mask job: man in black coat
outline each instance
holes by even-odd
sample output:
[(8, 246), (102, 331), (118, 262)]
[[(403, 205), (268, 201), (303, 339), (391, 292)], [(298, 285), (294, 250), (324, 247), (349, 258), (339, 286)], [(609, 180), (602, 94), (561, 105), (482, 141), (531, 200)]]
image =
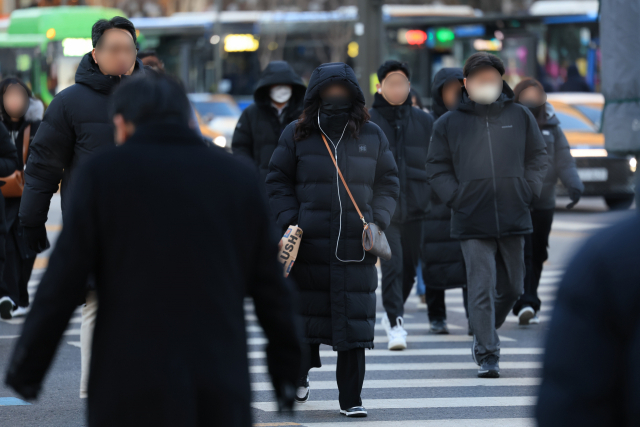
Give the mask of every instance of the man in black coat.
[(494, 55), (482, 52), (472, 55), (467, 61), (463, 70), (465, 87), (458, 110), (448, 112), (437, 121), (429, 149), (427, 169), (432, 187), (442, 201), (453, 210), (451, 224), (451, 237), (460, 239), (466, 267), (470, 324), (474, 337), (473, 358), (480, 366), (478, 377), (498, 377), (500, 347), (497, 331), (523, 291), (524, 273), (524, 235), (533, 232), (529, 206), (540, 193), (548, 164), (544, 141), (534, 117), (527, 108), (513, 102), (513, 92), (501, 76), (505, 73), (502, 61)]
[(584, 78), (580, 73), (576, 65), (572, 63), (567, 69), (567, 75), (566, 80), (559, 88), (559, 92), (592, 92), (592, 90)]
[(640, 220), (636, 214), (614, 226), (598, 233), (587, 241), (567, 269), (558, 290), (545, 348), (544, 365), (536, 413), (539, 427), (581, 426), (586, 427), (618, 427), (637, 426), (640, 419), (640, 364), (640, 310), (640, 288), (638, 284), (640, 260)]
[[(83, 57), (76, 72), (76, 83), (57, 94), (47, 110), (31, 147), (25, 173), (25, 185), (19, 212), (20, 221), (24, 228), (25, 236), (31, 249), (40, 252), (49, 247), (45, 225), (52, 195), (57, 191), (60, 183), (63, 218), (75, 183), (75, 170), (95, 154), (114, 147), (113, 126), (107, 112), (107, 98), (119, 82), (130, 75), (144, 72), (142, 62), (136, 58), (136, 30), (130, 21), (121, 17), (115, 17), (110, 20), (99, 20), (92, 26), (92, 42), (94, 49)], [(90, 354), (90, 337), (93, 326), (96, 301), (94, 293), (88, 292), (81, 330), (82, 353), (82, 372), (80, 396), (86, 397), (87, 372)]]
[(379, 81), (372, 108), (369, 110), (372, 122), (377, 124), (385, 133), (397, 165), (400, 184), (400, 193), (394, 215), (386, 233), (393, 256), (389, 261), (381, 260), (382, 276), (382, 299), (386, 314), (382, 319), (382, 324), (389, 338), (388, 345), (389, 350), (402, 350), (406, 348), (406, 332), (403, 327), (404, 304), (410, 293), (414, 283), (422, 242), (423, 219), (425, 219), (428, 199), (428, 182), (425, 168), (429, 141), (432, 131), (432, 118), (425, 112), (413, 107), (410, 92), (410, 72), (407, 64), (394, 60), (389, 60), (382, 64), (377, 71)]
[[(17, 170), (18, 166), (18, 162), (16, 148), (11, 139), (11, 135), (5, 126), (0, 121), (0, 177), (7, 177)], [(8, 232), (7, 223), (5, 215), (5, 201), (4, 197), (0, 192), (0, 278), (4, 270), (6, 254), (5, 249), (5, 242)], [(0, 284), (0, 318), (5, 319), (11, 319), (15, 305), (15, 301), (11, 298), (12, 294), (12, 290)], [(4, 185), (4, 181), (0, 184)]]
[(232, 149), (234, 154), (245, 156), (255, 164), (259, 172), (261, 182), (264, 183), (269, 169), (269, 162), (284, 128), (299, 117), (302, 111), (302, 104), (306, 89), (302, 80), (286, 61), (273, 61), (267, 65), (261, 76), (254, 94), (255, 102), (244, 110), (236, 126), (232, 141)]
[[(188, 124), (190, 117), (189, 103), (179, 84), (162, 76), (139, 76), (124, 84), (113, 96), (112, 112), (118, 143), (126, 142), (122, 147), (97, 155), (81, 167), (62, 232), (11, 360), (5, 381), (25, 398), (35, 398), (79, 297), (84, 293), (88, 274), (94, 273), (99, 301), (89, 382), (88, 414), (89, 426), (251, 426), (250, 393), (243, 302), (248, 293), (254, 300), (257, 314), (270, 343), (267, 349), (269, 370), (282, 405), (291, 408), (300, 361), (300, 350), (293, 310), (292, 293), (283, 280), (281, 267), (277, 262), (277, 237), (272, 233), (263, 195), (253, 172), (221, 150), (207, 148)], [(176, 298), (176, 291), (190, 296), (189, 305)]]
[[(442, 202), (435, 191), (429, 187), (429, 197), (427, 213), (424, 223), (424, 241), (422, 251), (422, 274), (426, 289), (425, 296), (430, 324), (430, 332), (438, 334), (449, 334), (446, 319), (445, 290), (463, 287), (463, 299), (467, 308), (466, 279), (466, 271), (462, 252), (459, 241), (451, 237), (451, 209)], [(435, 122), (448, 111), (456, 109), (460, 100), (464, 76), (461, 68), (443, 68), (435, 74), (432, 86), (432, 108), (431, 115)]]

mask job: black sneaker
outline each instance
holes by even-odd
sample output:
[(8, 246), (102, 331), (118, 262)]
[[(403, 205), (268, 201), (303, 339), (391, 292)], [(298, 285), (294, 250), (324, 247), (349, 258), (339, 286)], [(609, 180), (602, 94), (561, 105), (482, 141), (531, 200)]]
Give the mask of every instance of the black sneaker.
[(435, 320), (431, 322), (430, 323), (430, 332), (434, 334), (449, 334), (449, 331), (447, 325), (446, 320)]
[(340, 413), (347, 416), (348, 417), (367, 417), (367, 412), (365, 408), (360, 406), (356, 406), (358, 407), (353, 407), (346, 410), (340, 410)]
[(305, 403), (309, 400), (310, 392), (309, 376), (307, 375), (300, 378), (297, 384), (296, 391), (295, 401), (298, 403)]
[(14, 308), (14, 304), (11, 298), (7, 297), (4, 297), (0, 298), (0, 318), (7, 320), (12, 319), (12, 312)]
[(499, 378), (500, 374), (499, 373), (499, 357), (495, 355), (489, 355), (483, 359), (480, 367), (478, 371), (478, 378)]

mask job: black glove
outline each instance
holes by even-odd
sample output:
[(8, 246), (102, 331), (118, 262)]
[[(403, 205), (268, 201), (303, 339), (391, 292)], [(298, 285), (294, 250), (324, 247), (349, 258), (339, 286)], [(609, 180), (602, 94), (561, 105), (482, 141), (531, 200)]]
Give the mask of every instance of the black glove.
[(46, 225), (41, 226), (31, 227), (24, 227), (24, 232), (27, 243), (30, 248), (38, 253), (42, 252), (51, 247), (47, 237)]
[(295, 386), (291, 383), (287, 382), (278, 382), (278, 384), (274, 384), (277, 398), (279, 412), (293, 412), (293, 407), (295, 400), (295, 396), (296, 390)]
[(572, 209), (579, 201), (581, 197), (581, 191), (573, 188), (569, 188), (571, 189), (568, 189), (569, 196), (572, 202), (567, 205), (566, 208), (568, 209)]

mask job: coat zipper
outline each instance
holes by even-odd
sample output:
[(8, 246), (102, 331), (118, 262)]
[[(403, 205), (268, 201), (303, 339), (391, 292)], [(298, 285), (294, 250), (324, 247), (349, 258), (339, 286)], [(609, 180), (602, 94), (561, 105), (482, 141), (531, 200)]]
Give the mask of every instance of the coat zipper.
[(494, 205), (496, 222), (497, 230), (497, 236), (500, 237), (500, 227), (498, 211), (497, 198), (497, 190), (495, 174), (494, 157), (493, 159), (492, 145), (489, 126), (488, 113), (486, 119), (486, 124), (488, 140), (492, 172), (492, 178), (494, 194)]

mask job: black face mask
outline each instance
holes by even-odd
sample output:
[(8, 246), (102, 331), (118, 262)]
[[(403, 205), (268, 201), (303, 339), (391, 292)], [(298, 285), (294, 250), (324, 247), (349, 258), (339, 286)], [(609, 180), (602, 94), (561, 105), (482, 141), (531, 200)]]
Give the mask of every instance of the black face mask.
[(529, 109), (536, 118), (540, 117), (540, 115), (544, 107), (544, 104), (539, 106), (533, 107), (528, 107)]
[(349, 97), (335, 96), (333, 97), (327, 97), (322, 99), (321, 108), (321, 112), (328, 115), (333, 115), (343, 113), (347, 113), (351, 111), (352, 107), (352, 101)]

